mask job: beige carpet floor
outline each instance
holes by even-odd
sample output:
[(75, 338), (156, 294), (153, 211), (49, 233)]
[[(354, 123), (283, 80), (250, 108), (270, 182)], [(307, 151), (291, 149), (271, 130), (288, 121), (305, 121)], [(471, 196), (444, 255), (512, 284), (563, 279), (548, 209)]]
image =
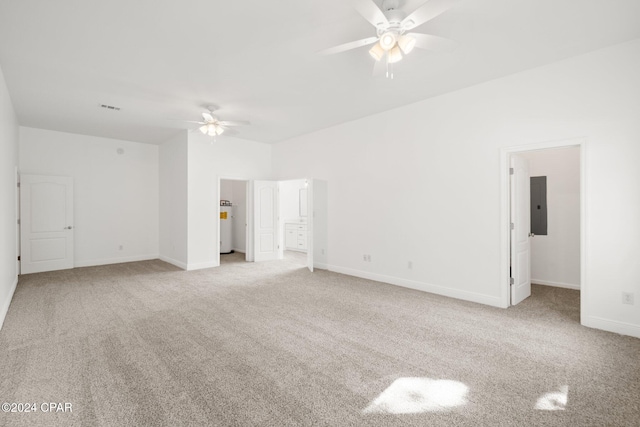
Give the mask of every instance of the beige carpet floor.
[[(532, 297), (514, 308), (498, 309), (323, 271), (308, 272), (296, 255), (279, 262), (244, 263), (241, 254), (223, 256), (220, 268), (186, 272), (158, 260), (27, 275), (21, 277), (0, 336), (0, 402), (36, 403), (36, 413), (0, 413), (0, 425), (167, 426), (580, 426), (640, 426), (640, 340), (582, 327), (579, 323), (579, 292), (534, 285)], [(42, 403), (71, 403), (73, 412), (43, 412)]]

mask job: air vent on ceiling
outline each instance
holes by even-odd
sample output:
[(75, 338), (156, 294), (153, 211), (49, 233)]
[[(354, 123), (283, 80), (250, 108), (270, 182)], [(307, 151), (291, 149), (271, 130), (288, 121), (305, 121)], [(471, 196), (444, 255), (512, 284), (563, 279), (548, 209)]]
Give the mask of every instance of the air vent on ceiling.
[(116, 111), (120, 111), (121, 109), (122, 108), (110, 105), (104, 104), (99, 104), (99, 107), (110, 110)]

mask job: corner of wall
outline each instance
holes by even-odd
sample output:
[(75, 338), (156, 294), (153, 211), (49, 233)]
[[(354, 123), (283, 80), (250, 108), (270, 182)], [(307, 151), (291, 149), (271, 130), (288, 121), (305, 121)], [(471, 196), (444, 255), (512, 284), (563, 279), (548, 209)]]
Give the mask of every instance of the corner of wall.
[(0, 243), (0, 328), (2, 327), (18, 282), (17, 261), (18, 253), (17, 214), (18, 210), (17, 201), (16, 178), (15, 171), (18, 166), (19, 146), (19, 138), (20, 132), (17, 118), (4, 77), (2, 69), (0, 67), (0, 213), (0, 234), (6, 237)]
[(15, 279), (9, 290), (8, 296), (5, 301), (2, 301), (2, 306), (0, 306), (0, 331), (2, 328), (7, 314), (14, 294), (17, 286), (18, 280), (18, 275)]

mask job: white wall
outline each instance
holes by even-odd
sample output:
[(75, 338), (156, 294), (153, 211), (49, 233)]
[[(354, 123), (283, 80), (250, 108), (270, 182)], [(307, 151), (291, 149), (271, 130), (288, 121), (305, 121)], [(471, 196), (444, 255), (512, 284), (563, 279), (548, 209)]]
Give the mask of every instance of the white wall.
[(159, 150), (159, 258), (186, 270), (188, 261), (187, 225), (188, 221), (187, 208), (187, 169), (188, 165), (187, 152), (187, 131), (160, 145)]
[(300, 206), (299, 204), (300, 200), (299, 191), (306, 188), (305, 181), (304, 179), (299, 179), (297, 180), (288, 180), (279, 182), (280, 198), (280, 217), (284, 222), (291, 221), (306, 221), (306, 217), (300, 217)]
[(18, 165), (18, 156), (19, 130), (17, 118), (7, 89), (2, 70), (0, 68), (0, 214), (0, 328), (1, 328), (10, 304), (18, 280), (17, 263), (17, 219), (16, 186), (15, 169)]
[(219, 265), (218, 215), (219, 209), (218, 179), (223, 178), (232, 178), (245, 180), (256, 179), (267, 179), (271, 178), (272, 150), (271, 145), (222, 136), (213, 143), (210, 137), (195, 132), (188, 135), (188, 270), (212, 267)]
[[(74, 226), (75, 250), (74, 263), (76, 267), (151, 259), (158, 258), (158, 147), (153, 145), (23, 127), (20, 130), (20, 174), (35, 174), (73, 177), (74, 187)], [(124, 150), (123, 154), (117, 153), (118, 148)]]
[[(584, 324), (640, 337), (640, 239), (640, 192), (637, 187), (640, 182), (640, 86), (636, 77), (640, 74), (640, 39), (448, 94), (279, 143), (274, 148), (274, 169), (279, 176), (311, 176), (329, 181), (329, 262), (330, 269), (497, 306), (504, 306), (501, 247), (500, 148), (580, 137), (586, 137), (586, 208), (585, 229), (588, 236), (585, 275), (582, 280), (584, 302), (582, 320)], [(621, 305), (621, 292), (636, 292), (636, 306)], [(364, 262), (362, 254), (371, 254), (372, 262)]]
[(543, 150), (518, 153), (529, 161), (530, 176), (547, 176), (547, 211), (548, 226), (547, 235), (537, 235), (531, 239), (531, 278), (533, 283), (579, 289), (580, 285), (580, 151), (578, 147)]
[(221, 180), (220, 185), (220, 200), (225, 200), (229, 201), (233, 203), (234, 199), (233, 190), (233, 181), (231, 180)]

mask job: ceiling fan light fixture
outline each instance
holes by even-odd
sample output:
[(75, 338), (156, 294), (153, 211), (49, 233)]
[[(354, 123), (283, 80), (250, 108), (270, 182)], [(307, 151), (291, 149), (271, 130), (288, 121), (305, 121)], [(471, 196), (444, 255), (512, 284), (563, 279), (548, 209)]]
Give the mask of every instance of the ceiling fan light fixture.
[(215, 134), (219, 136), (220, 135), (224, 132), (224, 128), (221, 126), (215, 126)]
[(378, 42), (369, 50), (369, 54), (377, 61), (380, 61), (384, 55), (385, 51), (381, 46), (379, 42)]
[(387, 31), (380, 36), (379, 42), (381, 47), (386, 51), (390, 51), (396, 44), (396, 36), (393, 32)]
[(408, 35), (402, 35), (398, 40), (398, 45), (402, 50), (405, 54), (409, 54), (414, 48), (416, 44), (416, 40), (415, 38)]
[(210, 136), (216, 136), (216, 126), (213, 124), (208, 124), (207, 127), (207, 134)]
[(202, 133), (206, 135), (208, 131), (208, 126), (206, 125), (204, 125), (199, 128), (199, 129)]
[(388, 62), (391, 63), (395, 63), (400, 61), (403, 57), (401, 50), (397, 45), (388, 52)]

